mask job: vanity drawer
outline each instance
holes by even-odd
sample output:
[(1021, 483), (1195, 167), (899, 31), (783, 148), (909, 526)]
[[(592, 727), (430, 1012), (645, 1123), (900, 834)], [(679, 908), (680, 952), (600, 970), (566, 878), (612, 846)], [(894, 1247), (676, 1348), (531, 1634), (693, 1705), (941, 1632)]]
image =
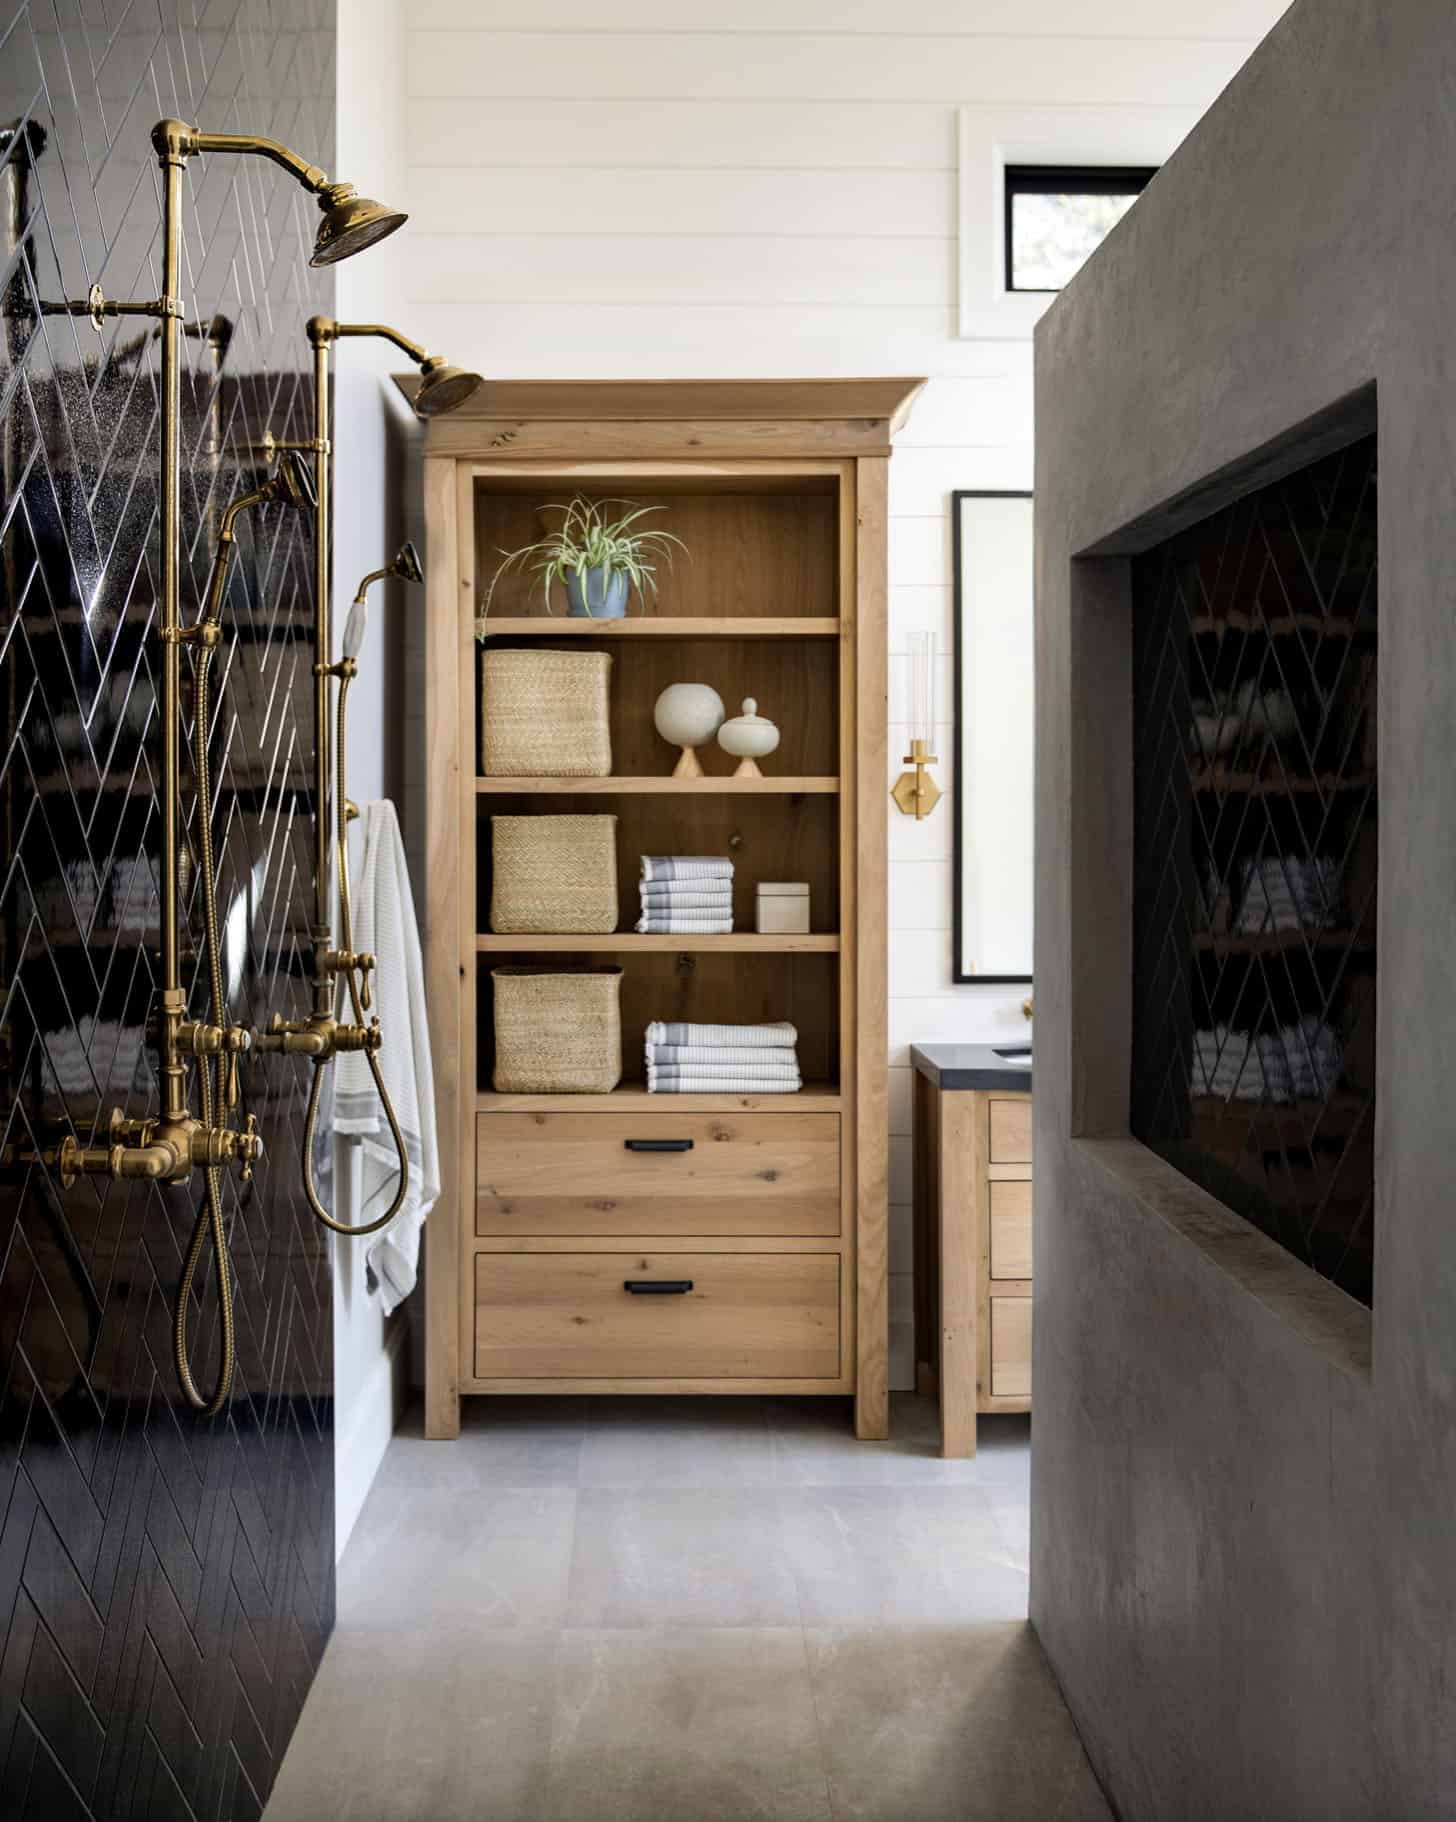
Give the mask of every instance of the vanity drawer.
[(990, 1301), (990, 1330), (991, 1396), (996, 1397), (1030, 1398), (1031, 1390), (1032, 1299), (1028, 1296), (1016, 1297), (991, 1296)]
[(989, 1156), (992, 1163), (1030, 1163), (1032, 1159), (1032, 1111), (1029, 1097), (991, 1097), (989, 1105)]
[(623, 1253), (577, 1254), (478, 1254), (475, 1263), (475, 1371), (478, 1378), (565, 1379), (834, 1379), (840, 1372), (838, 1254)]
[(477, 1119), (476, 1233), (481, 1236), (675, 1236), (833, 1237), (840, 1232), (840, 1121), (837, 1113), (671, 1113), (652, 1110), (634, 1113), (527, 1112), (480, 1115)]
[(990, 1217), (989, 1248), (990, 1277), (994, 1280), (1029, 1280), (1032, 1276), (1032, 1183), (1028, 1181), (993, 1180), (988, 1184)]

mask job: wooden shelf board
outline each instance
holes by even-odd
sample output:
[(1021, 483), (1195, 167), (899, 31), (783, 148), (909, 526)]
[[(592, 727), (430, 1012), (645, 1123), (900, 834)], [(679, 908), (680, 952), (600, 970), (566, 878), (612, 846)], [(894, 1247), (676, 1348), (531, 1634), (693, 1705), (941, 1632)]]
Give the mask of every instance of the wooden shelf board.
[(726, 934), (642, 934), (634, 931), (605, 934), (477, 934), (477, 953), (583, 952), (646, 953), (658, 952), (753, 953), (836, 953), (840, 948), (840, 935), (820, 933), (784, 935), (767, 935), (749, 931)]
[(783, 1094), (725, 1093), (721, 1094), (651, 1094), (640, 1084), (632, 1082), (608, 1094), (558, 1094), (536, 1095), (480, 1091), (475, 1098), (478, 1112), (552, 1112), (629, 1111), (650, 1106), (658, 1112), (717, 1112), (788, 1109), (800, 1112), (838, 1112), (843, 1108), (843, 1098), (833, 1084), (809, 1083), (799, 1091)]
[(610, 638), (658, 637), (743, 638), (796, 637), (838, 637), (842, 625), (837, 617), (786, 616), (692, 617), (640, 616), (611, 620), (544, 615), (492, 616), (476, 623), (489, 637), (520, 636)]
[(723, 776), (683, 779), (667, 776), (550, 777), (477, 777), (475, 789), (479, 795), (623, 795), (644, 794), (670, 796), (716, 795), (775, 795), (836, 794), (841, 790), (839, 778), (827, 776), (787, 776), (752, 778)]

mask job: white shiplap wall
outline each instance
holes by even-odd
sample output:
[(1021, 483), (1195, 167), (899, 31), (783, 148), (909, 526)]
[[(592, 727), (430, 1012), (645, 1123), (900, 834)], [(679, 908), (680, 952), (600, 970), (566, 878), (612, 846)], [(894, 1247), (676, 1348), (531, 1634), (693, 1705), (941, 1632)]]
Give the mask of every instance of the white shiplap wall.
[[(456, 360), (498, 377), (923, 374), (930, 378), (891, 463), (891, 719), (900, 716), (909, 631), (928, 626), (939, 634), (942, 784), (949, 786), (951, 589), (948, 495), (953, 487), (1018, 488), (1032, 485), (1031, 347), (1026, 336), (956, 339), (956, 110), (967, 104), (1015, 116), (1019, 153), (1060, 108), (1102, 110), (1114, 135), (1121, 109), (1207, 106), (1283, 9), (1283, 0), (1102, 0), (738, 0), (416, 0), (404, 11), (406, 191), (411, 230), (387, 244), (402, 262), (410, 332)], [(909, 1042), (1021, 1036), (1021, 989), (953, 988), (950, 978), (952, 804), (919, 826), (885, 806), (890, 823), (893, 1312), (895, 1384), (909, 1384)], [(905, 749), (899, 720), (891, 729), (892, 759)]]

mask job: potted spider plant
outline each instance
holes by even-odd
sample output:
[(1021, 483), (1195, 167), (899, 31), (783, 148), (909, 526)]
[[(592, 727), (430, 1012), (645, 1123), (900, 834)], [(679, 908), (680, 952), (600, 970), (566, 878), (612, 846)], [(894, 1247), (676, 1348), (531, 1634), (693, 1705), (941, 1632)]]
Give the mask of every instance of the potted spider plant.
[[(488, 615), (495, 589), (503, 576), (514, 569), (528, 568), (538, 580), (546, 613), (552, 613), (551, 587), (559, 581), (566, 590), (568, 617), (624, 618), (630, 593), (634, 586), (645, 609), (647, 595), (657, 593), (656, 566), (665, 559), (670, 567), (674, 548), (686, 550), (681, 540), (669, 532), (639, 525), (644, 517), (665, 508), (638, 506), (628, 500), (591, 500), (579, 495), (566, 504), (548, 505), (540, 512), (561, 514), (561, 523), (535, 543), (502, 553), (481, 614)], [(628, 509), (616, 517), (608, 510), (619, 506)]]

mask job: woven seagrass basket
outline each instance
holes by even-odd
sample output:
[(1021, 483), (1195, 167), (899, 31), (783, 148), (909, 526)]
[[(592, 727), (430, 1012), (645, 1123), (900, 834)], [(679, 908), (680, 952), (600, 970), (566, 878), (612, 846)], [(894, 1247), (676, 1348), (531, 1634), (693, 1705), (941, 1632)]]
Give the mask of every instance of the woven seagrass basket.
[(492, 877), (490, 927), (496, 933), (611, 933), (617, 929), (618, 910), (615, 815), (544, 815), (530, 816), (492, 815)]
[(566, 972), (530, 967), (503, 967), (492, 970), (495, 1036), (494, 1090), (503, 1093), (609, 1093), (619, 1084), (622, 1071), (620, 1004), (621, 968), (605, 967)]
[(608, 714), (611, 655), (606, 653), (491, 648), (481, 653), (481, 766), (486, 776), (609, 776), (611, 769), (611, 746)]

